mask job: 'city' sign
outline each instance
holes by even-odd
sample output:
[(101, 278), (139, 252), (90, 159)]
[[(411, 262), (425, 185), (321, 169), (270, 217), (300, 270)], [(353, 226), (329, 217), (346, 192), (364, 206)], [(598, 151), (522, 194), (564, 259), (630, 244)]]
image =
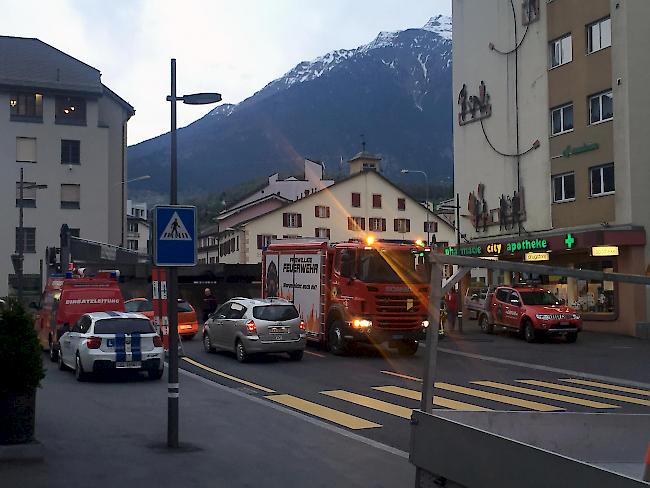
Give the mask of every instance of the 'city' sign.
[(492, 255), (511, 254), (523, 251), (546, 251), (550, 245), (546, 239), (526, 239), (524, 240), (514, 241), (503, 243), (491, 243), (484, 246), (479, 245), (460, 247), (448, 247), (444, 249), (445, 255), (478, 256), (484, 254)]

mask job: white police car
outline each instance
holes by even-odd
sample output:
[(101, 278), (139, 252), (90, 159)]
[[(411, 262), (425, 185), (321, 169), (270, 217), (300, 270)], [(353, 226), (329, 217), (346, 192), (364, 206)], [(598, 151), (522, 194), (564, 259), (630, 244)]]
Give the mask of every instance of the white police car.
[(90, 374), (104, 371), (125, 370), (146, 371), (150, 379), (159, 379), (163, 376), (164, 360), (164, 352), (162, 340), (147, 317), (138, 313), (112, 312), (95, 312), (82, 315), (78, 321), (60, 337), (60, 351), (58, 359), (59, 369), (64, 370), (70, 368), (74, 369), (77, 380), (84, 381)]

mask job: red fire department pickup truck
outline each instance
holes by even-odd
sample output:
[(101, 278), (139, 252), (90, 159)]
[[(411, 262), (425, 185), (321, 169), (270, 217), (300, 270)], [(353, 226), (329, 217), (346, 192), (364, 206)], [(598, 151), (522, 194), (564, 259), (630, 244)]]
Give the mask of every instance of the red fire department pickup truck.
[(485, 310), (479, 313), (479, 326), (485, 333), (492, 333), (495, 326), (511, 329), (518, 331), (527, 342), (534, 342), (543, 338), (548, 335), (557, 335), (564, 336), (567, 342), (575, 342), (582, 327), (582, 320), (579, 314), (573, 309), (564, 305), (549, 291), (543, 288), (526, 286), (499, 286), (488, 292), (485, 302)]
[(354, 240), (348, 242), (332, 243), (317, 241), (303, 241), (272, 243), (263, 253), (263, 270), (262, 285), (264, 298), (281, 297), (294, 303), (306, 325), (308, 339), (326, 344), (334, 354), (343, 354), (356, 342), (379, 344), (386, 342), (404, 355), (416, 354), (419, 340), (424, 339), (427, 325), (428, 283), (424, 252), (429, 250), (414, 244), (369, 240), (365, 242)]

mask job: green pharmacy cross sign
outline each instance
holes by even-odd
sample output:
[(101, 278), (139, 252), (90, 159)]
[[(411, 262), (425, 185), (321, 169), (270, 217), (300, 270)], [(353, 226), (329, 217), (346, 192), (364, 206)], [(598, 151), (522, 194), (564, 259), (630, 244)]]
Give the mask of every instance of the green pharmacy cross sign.
[(572, 249), (573, 246), (575, 242), (575, 238), (573, 237), (571, 233), (568, 233), (564, 241), (566, 245), (569, 250)]

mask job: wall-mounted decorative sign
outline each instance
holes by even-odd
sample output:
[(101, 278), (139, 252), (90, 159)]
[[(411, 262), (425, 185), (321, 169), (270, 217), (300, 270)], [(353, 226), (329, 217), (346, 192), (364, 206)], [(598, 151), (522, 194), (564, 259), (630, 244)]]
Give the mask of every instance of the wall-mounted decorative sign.
[(540, 19), (540, 15), (539, 0), (524, 0), (522, 4), (522, 25), (528, 25)]
[(524, 194), (523, 187), (520, 192), (514, 191), (512, 196), (502, 194), (499, 200), (499, 209), (489, 209), (485, 196), (485, 184), (479, 183), (476, 191), (470, 192), (468, 196), (468, 206), (467, 208), (476, 232), (486, 232), (489, 226), (498, 224), (501, 230), (509, 230), (515, 227), (517, 223), (525, 221), (526, 217)]
[(460, 106), (460, 111), (458, 115), (458, 122), (461, 126), (484, 119), (491, 115), (491, 110), (490, 97), (486, 90), (485, 82), (481, 80), (478, 91), (478, 96), (474, 95), (468, 95), (466, 84), (463, 85), (458, 97), (458, 103)]
[(565, 157), (570, 157), (574, 155), (592, 151), (599, 149), (599, 143), (584, 143), (582, 146), (572, 147), (569, 145), (563, 150), (562, 155)]

